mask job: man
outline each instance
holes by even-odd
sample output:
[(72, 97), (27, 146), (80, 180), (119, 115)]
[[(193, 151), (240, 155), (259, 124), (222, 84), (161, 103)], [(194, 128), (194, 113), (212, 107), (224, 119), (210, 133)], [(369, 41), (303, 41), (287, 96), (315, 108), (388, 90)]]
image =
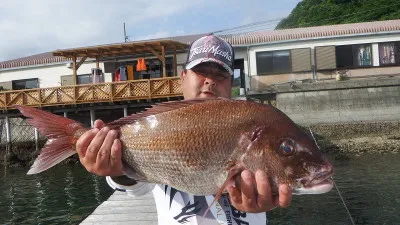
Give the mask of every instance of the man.
[[(95, 128), (85, 133), (77, 142), (77, 150), (82, 163), (88, 171), (101, 176), (112, 176), (107, 178), (108, 183), (116, 190), (124, 190), (133, 195), (142, 195), (152, 190), (157, 206), (159, 224), (217, 224), (266, 224), (265, 213), (275, 207), (287, 207), (291, 201), (291, 189), (285, 185), (279, 186), (279, 196), (272, 196), (270, 185), (265, 173), (257, 170), (254, 175), (248, 170), (241, 172), (240, 189), (232, 186), (226, 188), (230, 196), (224, 195), (219, 199), (218, 203), (213, 205), (206, 217), (201, 217), (215, 196), (194, 196), (165, 185), (157, 185), (137, 182), (123, 176), (121, 156), (121, 144), (117, 137), (117, 132), (107, 128), (103, 122), (98, 120), (95, 124)], [(232, 79), (234, 67), (234, 52), (232, 46), (222, 39), (213, 35), (208, 35), (193, 42), (188, 53), (187, 62), (181, 76), (183, 95), (185, 99), (222, 97), (231, 98)]]

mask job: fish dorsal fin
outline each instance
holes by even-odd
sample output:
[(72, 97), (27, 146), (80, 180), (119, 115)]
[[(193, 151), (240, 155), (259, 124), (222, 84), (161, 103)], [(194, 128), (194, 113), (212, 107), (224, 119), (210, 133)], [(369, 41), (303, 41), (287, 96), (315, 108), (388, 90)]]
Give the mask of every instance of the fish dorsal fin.
[(106, 125), (112, 129), (116, 129), (124, 125), (133, 123), (135, 121), (148, 116), (155, 115), (166, 112), (182, 108), (187, 107), (191, 105), (197, 104), (208, 101), (217, 100), (221, 100), (225, 98), (200, 98), (198, 99), (185, 100), (177, 101), (173, 101), (155, 104), (155, 105), (148, 108), (144, 111), (139, 113), (130, 115), (119, 119), (109, 123)]

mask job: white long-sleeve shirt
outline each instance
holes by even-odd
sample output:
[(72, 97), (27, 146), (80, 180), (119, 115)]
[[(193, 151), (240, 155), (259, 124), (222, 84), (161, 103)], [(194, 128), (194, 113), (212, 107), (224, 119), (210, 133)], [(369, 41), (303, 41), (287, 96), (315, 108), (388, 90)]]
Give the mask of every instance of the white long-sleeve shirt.
[(214, 195), (204, 196), (195, 196), (175, 189), (169, 186), (165, 185), (145, 183), (140, 182), (132, 186), (126, 186), (118, 184), (109, 177), (106, 178), (108, 183), (114, 190), (125, 191), (128, 195), (137, 196), (141, 196), (151, 191), (152, 191), (156, 203), (159, 225), (244, 225), (263, 225), (267, 224), (266, 213), (246, 213), (238, 211), (231, 205), (227, 195), (225, 194), (221, 196), (217, 203), (214, 203), (204, 218), (203, 216), (207, 208), (214, 200)]

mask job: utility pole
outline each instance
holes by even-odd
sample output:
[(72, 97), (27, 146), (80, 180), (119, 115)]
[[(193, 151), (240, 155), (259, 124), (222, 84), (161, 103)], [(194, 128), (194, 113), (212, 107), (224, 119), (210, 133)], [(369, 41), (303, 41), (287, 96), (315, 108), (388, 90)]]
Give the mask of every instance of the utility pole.
[(124, 27), (124, 41), (127, 42), (128, 40), (128, 36), (126, 34), (125, 22), (123, 23)]

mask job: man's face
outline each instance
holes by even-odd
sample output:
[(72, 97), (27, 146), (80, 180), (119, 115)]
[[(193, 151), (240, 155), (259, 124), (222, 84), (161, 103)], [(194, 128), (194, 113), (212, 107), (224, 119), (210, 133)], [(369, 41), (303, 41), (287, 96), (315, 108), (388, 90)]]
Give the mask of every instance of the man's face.
[(187, 70), (186, 74), (182, 71), (182, 88), (184, 99), (205, 98), (215, 98), (219, 97), (230, 98), (232, 85), (231, 76), (228, 72), (219, 66), (215, 63), (204, 63), (196, 66), (190, 70)]

